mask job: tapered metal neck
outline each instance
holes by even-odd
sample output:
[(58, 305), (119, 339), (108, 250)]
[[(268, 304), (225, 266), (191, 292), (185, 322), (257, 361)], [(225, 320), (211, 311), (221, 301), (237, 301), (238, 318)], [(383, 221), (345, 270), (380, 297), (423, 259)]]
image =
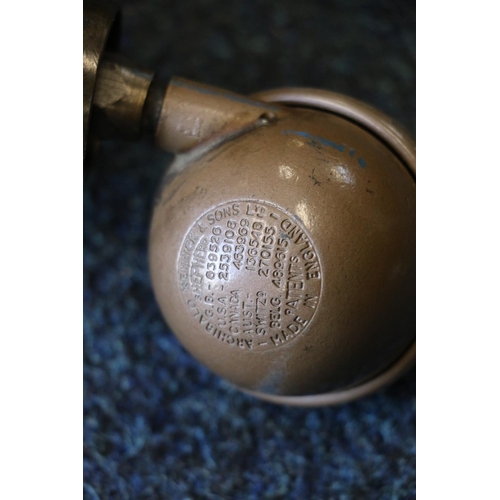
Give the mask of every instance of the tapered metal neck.
[(175, 154), (185, 152), (202, 144), (273, 122), (287, 112), (279, 105), (267, 103), (206, 85), (179, 78), (173, 78), (166, 87), (154, 79), (154, 72), (139, 68), (117, 56), (105, 55), (100, 64), (97, 76), (93, 105), (93, 134), (102, 139), (112, 139), (117, 138), (136, 140), (145, 135), (151, 135), (158, 147)]

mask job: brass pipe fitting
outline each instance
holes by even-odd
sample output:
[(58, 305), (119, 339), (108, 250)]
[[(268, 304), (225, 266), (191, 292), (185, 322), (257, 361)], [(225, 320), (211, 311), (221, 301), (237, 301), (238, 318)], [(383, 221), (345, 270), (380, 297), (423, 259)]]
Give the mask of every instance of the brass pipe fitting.
[(105, 134), (132, 140), (140, 138), (142, 133), (143, 116), (145, 104), (154, 74), (148, 71), (139, 69), (134, 66), (115, 57), (108, 56), (103, 58), (99, 67), (94, 96), (94, 110), (95, 116), (93, 120), (94, 125), (99, 127), (101, 136)]

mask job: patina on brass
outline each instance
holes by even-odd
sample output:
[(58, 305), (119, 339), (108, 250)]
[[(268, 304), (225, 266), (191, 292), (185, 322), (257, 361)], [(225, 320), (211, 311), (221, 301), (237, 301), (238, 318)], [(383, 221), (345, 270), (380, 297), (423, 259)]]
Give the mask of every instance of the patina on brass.
[(94, 129), (103, 137), (137, 138), (146, 132), (153, 135), (158, 146), (177, 155), (167, 172), (155, 203), (150, 232), (150, 268), (154, 292), (162, 312), (175, 335), (193, 356), (246, 392), (271, 402), (305, 406), (342, 403), (365, 395), (394, 380), (415, 361), (415, 145), (399, 126), (377, 111), (350, 98), (325, 91), (306, 89), (282, 89), (261, 93), (250, 98), (183, 79), (173, 79), (166, 90), (151, 74), (115, 57), (102, 56), (114, 13), (98, 10), (87, 16), (87, 33), (94, 34), (84, 58), (84, 142), (87, 135), (91, 104), (94, 108)]

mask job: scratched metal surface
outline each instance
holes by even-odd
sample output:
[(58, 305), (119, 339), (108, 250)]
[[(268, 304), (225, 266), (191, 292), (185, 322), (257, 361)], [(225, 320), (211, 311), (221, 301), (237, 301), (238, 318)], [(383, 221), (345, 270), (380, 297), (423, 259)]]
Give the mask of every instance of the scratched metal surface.
[[(147, 234), (154, 192), (170, 156), (154, 149), (146, 141), (136, 144), (103, 144), (95, 162), (94, 179), (84, 187), (84, 468), (85, 498), (92, 499), (238, 499), (285, 498), (296, 499), (406, 499), (415, 497), (415, 378), (414, 371), (392, 386), (368, 398), (340, 407), (307, 410), (275, 406), (260, 402), (238, 392), (200, 366), (181, 347), (164, 324), (151, 292), (147, 266)], [(175, 74), (245, 94), (280, 86), (312, 86), (342, 92), (372, 104), (401, 122), (413, 134), (415, 130), (415, 3), (396, 1), (244, 1), (127, 1), (123, 10), (123, 52), (146, 66), (159, 68), (164, 77)]]

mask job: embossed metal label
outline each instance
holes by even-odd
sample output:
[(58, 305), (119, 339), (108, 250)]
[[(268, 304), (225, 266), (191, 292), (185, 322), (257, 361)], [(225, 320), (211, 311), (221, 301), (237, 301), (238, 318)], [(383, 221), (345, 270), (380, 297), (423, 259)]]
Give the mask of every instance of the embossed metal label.
[(309, 236), (300, 222), (283, 210), (269, 203), (237, 200), (226, 203), (203, 214), (192, 226), (184, 238), (178, 259), (178, 280), (188, 311), (197, 323), (201, 333), (235, 348), (257, 351), (272, 349), (286, 344), (304, 332), (311, 322), (320, 301), (322, 272), (319, 257)]

